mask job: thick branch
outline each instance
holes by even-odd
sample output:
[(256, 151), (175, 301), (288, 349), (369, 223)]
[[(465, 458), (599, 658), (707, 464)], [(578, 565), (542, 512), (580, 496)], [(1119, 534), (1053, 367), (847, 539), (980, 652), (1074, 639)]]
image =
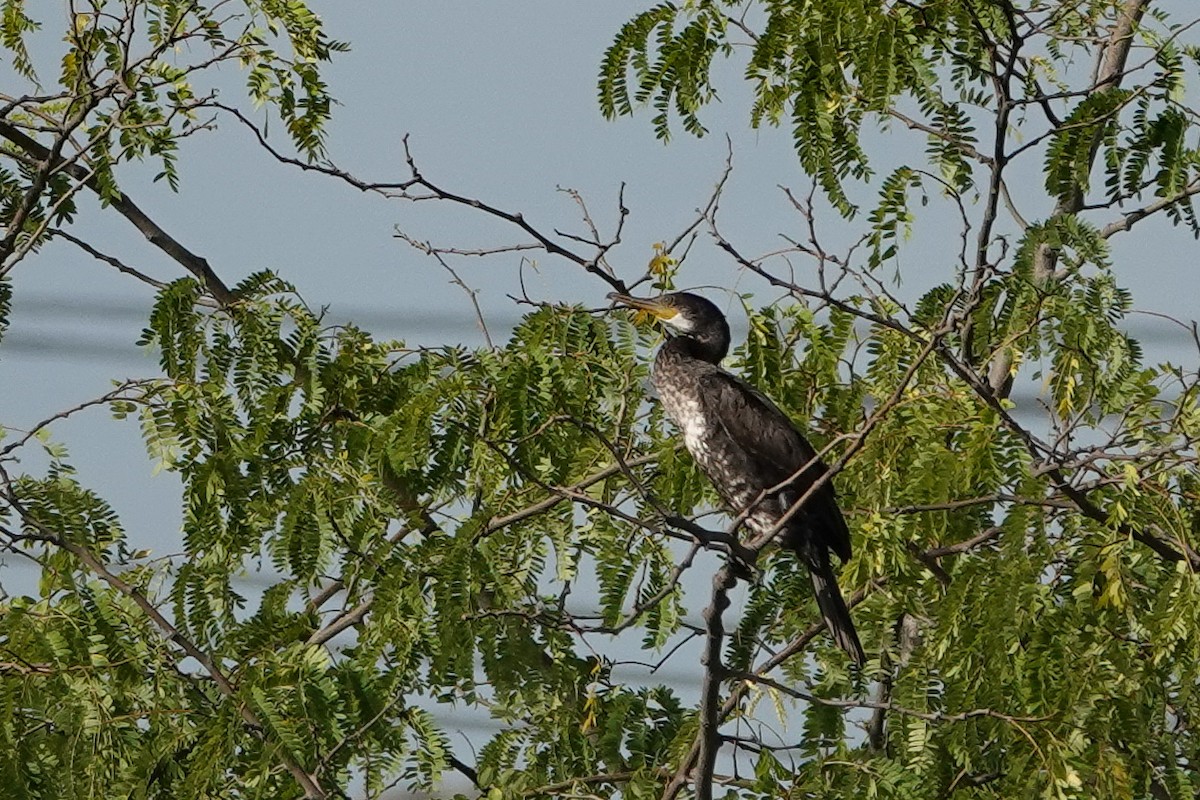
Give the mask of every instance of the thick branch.
[(1200, 192), (1200, 179), (1194, 180), (1178, 192), (1168, 197), (1160, 198), (1142, 207), (1126, 212), (1121, 218), (1110, 223), (1101, 228), (1099, 235), (1103, 238), (1109, 238), (1118, 233), (1130, 230), (1134, 224), (1176, 203)]
[(723, 614), (730, 604), (728, 592), (737, 583), (730, 563), (726, 562), (714, 575), (713, 582), (712, 601), (704, 613), (706, 625), (706, 641), (701, 663), (704, 668), (700, 710), (700, 723), (698, 769), (694, 779), (695, 795), (698, 800), (711, 800), (716, 758), (721, 742), (719, 731), (721, 720), (720, 714), (719, 691), (726, 674), (726, 669), (721, 660), (721, 650), (724, 637)]
[[(142, 233), (148, 241), (186, 269), (197, 278), (213, 298), (224, 306), (235, 300), (232, 292), (215, 273), (204, 258), (192, 252), (170, 235), (139, 208), (127, 195), (121, 193), (109, 200), (110, 205), (120, 213)], [(61, 169), (100, 196), (103, 191), (98, 181), (85, 169), (77, 164), (64, 162), (49, 149), (8, 122), (0, 119), (0, 136), (7, 140), (39, 161), (53, 161), (53, 169)]]

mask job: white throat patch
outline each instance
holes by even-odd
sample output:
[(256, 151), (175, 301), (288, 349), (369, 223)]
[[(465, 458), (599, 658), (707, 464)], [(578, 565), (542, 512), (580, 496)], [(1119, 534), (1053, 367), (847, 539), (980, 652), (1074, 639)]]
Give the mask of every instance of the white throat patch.
[(695, 329), (695, 325), (693, 320), (683, 312), (677, 312), (674, 316), (663, 320), (665, 324), (669, 325), (675, 329), (685, 333), (689, 333)]

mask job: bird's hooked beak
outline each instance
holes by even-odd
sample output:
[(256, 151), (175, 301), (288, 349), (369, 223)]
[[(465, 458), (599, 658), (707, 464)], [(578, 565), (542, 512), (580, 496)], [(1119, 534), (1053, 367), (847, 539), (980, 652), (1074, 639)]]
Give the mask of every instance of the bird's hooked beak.
[(656, 298), (640, 298), (614, 292), (606, 296), (616, 304), (627, 306), (649, 315), (654, 318), (665, 322), (677, 317), (679, 313), (678, 309)]

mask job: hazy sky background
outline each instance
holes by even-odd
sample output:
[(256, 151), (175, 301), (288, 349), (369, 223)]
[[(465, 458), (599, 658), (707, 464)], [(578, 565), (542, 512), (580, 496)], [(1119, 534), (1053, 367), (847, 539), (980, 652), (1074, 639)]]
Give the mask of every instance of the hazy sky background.
[[(804, 225), (777, 187), (781, 183), (805, 194), (811, 183), (800, 173), (787, 128), (750, 131), (740, 62), (719, 67), (717, 87), (727, 102), (702, 114), (711, 134), (700, 141), (680, 131), (667, 147), (654, 138), (648, 113), (611, 123), (602, 119), (595, 99), (599, 59), (620, 26), (646, 2), (461, 3), (430, 0), (367, 4), (316, 0), (330, 35), (353, 45), (324, 74), (340, 104), (329, 132), (328, 152), (336, 163), (364, 179), (384, 181), (407, 178), (400, 141), (405, 134), (426, 177), (445, 188), (524, 215), (539, 228), (584, 233), (576, 206), (557, 186), (581, 191), (604, 234), (612, 232), (621, 182), (630, 213), (621, 244), (607, 259), (627, 279), (641, 274), (656, 242), (675, 238), (696, 216), (725, 165), (727, 133), (732, 139), (734, 173), (722, 205), (725, 232), (746, 254), (759, 255), (781, 247), (780, 233), (803, 237)], [(471, 248), (524, 241), (517, 233), (460, 207), (382, 200), (330, 179), (276, 164), (234, 121), (224, 121), (219, 131), (186, 139), (180, 154), (181, 191), (150, 183), (156, 165), (119, 171), (122, 188), (164, 228), (202, 257), (231, 285), (253, 271), (269, 268), (295, 284), (311, 306), (329, 306), (333, 320), (353, 319), (382, 338), (398, 337), (415, 344), (482, 343), (465, 296), (437, 264), (393, 237), (394, 226), (439, 244)], [(59, 241), (16, 268), (13, 324), (0, 349), (0, 421), (19, 428), (108, 390), (112, 379), (156, 374), (157, 357), (134, 346), (152, 301), (152, 290)], [(166, 549), (178, 540), (177, 482), (168, 474), (153, 476), (135, 422), (115, 423), (98, 409), (54, 428), (55, 438), (68, 444), (82, 480), (114, 504), (135, 543)], [(1158, 219), (1143, 223), (1116, 250), (1118, 279), (1134, 291), (1138, 306), (1192, 319), (1196, 299), (1195, 244), (1187, 232)], [(958, 233), (947, 205), (934, 198), (900, 260), (908, 294), (951, 277)], [(181, 277), (183, 270), (145, 242), (123, 218), (83, 197), (76, 234), (163, 281)], [(457, 262), (462, 278), (478, 290), (494, 336), (503, 337), (521, 311), (505, 295), (516, 292), (520, 255)], [(539, 269), (525, 271), (527, 288), (536, 299), (601, 305), (607, 286), (570, 264), (534, 253)], [(702, 236), (680, 275), (681, 285), (712, 285), (753, 292), (762, 303), (778, 296), (759, 279), (743, 274)], [(898, 127), (870, 138), (881, 146), (880, 180), (891, 163), (915, 160), (924, 147), (923, 136)], [(1035, 171), (1012, 187), (1027, 219), (1044, 218), (1051, 208)], [(865, 220), (846, 222), (827, 214), (820, 219), (823, 241), (835, 252), (863, 232)], [(34, 55), (55, 59), (66, 11), (50, 17)], [(32, 572), (0, 561), (0, 583), (8, 592), (24, 591)], [(219, 74), (223, 101), (240, 101), (244, 76), (230, 65)], [(1151, 345), (1176, 354), (1170, 329), (1158, 324), (1141, 332)], [(707, 294), (728, 310), (739, 308), (729, 294), (709, 290)], [(812, 264), (794, 260), (798, 282), (811, 278)], [(14, 86), (7, 62), (0, 64), (0, 81)], [(1192, 10), (1191, 0), (1178, 0), (1160, 7)], [(868, 203), (871, 186), (856, 193)]]
[[(371, 4), (316, 1), (330, 35), (353, 46), (324, 72), (339, 101), (328, 137), (329, 153), (340, 166), (369, 181), (406, 178), (400, 139), (406, 134), (425, 176), (446, 188), (525, 215), (538, 227), (584, 233), (576, 206), (557, 187), (575, 188), (586, 198), (603, 234), (613, 230), (620, 183), (630, 212), (621, 244), (608, 259), (625, 278), (641, 274), (654, 242), (673, 239), (695, 216), (723, 169), (730, 135), (735, 169), (723, 202), (723, 230), (746, 254), (761, 255), (781, 246), (780, 233), (803, 237), (804, 225), (777, 188), (782, 183), (804, 194), (811, 184), (799, 171), (787, 128), (750, 131), (740, 63), (721, 64), (716, 85), (724, 100), (703, 113), (711, 135), (698, 140), (680, 131), (668, 146), (655, 140), (647, 114), (610, 123), (601, 117), (595, 100), (598, 63), (620, 25), (646, 4), (637, 2), (449, 3), (429, 0)], [(206, 258), (229, 285), (264, 267), (294, 283), (312, 306), (329, 306), (333, 319), (353, 319), (382, 337), (397, 336), (413, 344), (481, 343), (465, 295), (436, 263), (393, 237), (394, 226), (439, 244), (473, 247), (521, 241), (521, 236), (475, 213), (443, 204), (390, 201), (275, 163), (236, 122), (224, 121), (217, 132), (192, 136), (181, 145), (179, 194), (151, 181), (157, 165), (122, 169), (122, 188), (179, 240)], [(0, 354), (0, 419), (21, 427), (107, 389), (110, 379), (154, 373), (156, 357), (135, 347), (153, 292), (63, 242), (53, 242), (14, 271), (16, 295), (12, 324)], [(147, 464), (134, 424), (107, 424), (100, 409), (55, 429), (70, 446), (85, 481), (111, 498), (132, 531), (176, 525), (172, 497), (146, 496)], [(1157, 218), (1136, 228), (1130, 246), (1117, 242), (1118, 274), (1143, 307), (1191, 319), (1196, 293), (1194, 241)], [(183, 271), (141, 238), (124, 219), (83, 196), (75, 233), (163, 281), (179, 277)], [(949, 277), (958, 234), (948, 207), (922, 210), (911, 245), (900, 256), (906, 295)], [(520, 311), (505, 295), (516, 292), (520, 254), (458, 263), (461, 276), (477, 289), (494, 332), (502, 337)], [(538, 299), (599, 305), (608, 287), (573, 265), (534, 253), (539, 269), (525, 271), (527, 288)], [(760, 280), (744, 274), (702, 236), (679, 277), (684, 285), (712, 285), (753, 292), (764, 303), (777, 295)], [(924, 137), (898, 127), (872, 136), (881, 178), (891, 164), (917, 160)], [(46, 76), (56, 75), (63, 19), (51, 15), (33, 48)], [(828, 213), (820, 220), (823, 243), (834, 252), (862, 233), (865, 221), (845, 222)], [(1029, 192), (1017, 180), (1012, 188), (1027, 219), (1043, 218), (1049, 210), (1037, 173), (1028, 172)], [(244, 74), (227, 65), (216, 78), (226, 102), (240, 101)], [(736, 317), (740, 310), (728, 294), (708, 293)], [(795, 260), (796, 280), (812, 279), (812, 264)], [(869, 204), (871, 185), (855, 190)], [(1160, 6), (1188, 9), (1186, 0)], [(4, 62), (0, 77), (13, 84)], [(1147, 337), (1168, 333), (1160, 324)]]
[[(575, 203), (557, 187), (577, 189), (605, 234), (612, 231), (622, 181), (630, 216), (610, 263), (628, 279), (641, 275), (657, 241), (672, 239), (694, 220), (725, 166), (727, 129), (733, 135), (736, 171), (728, 193), (730, 231), (749, 236), (747, 253), (774, 249), (779, 231), (797, 230), (798, 221), (776, 185), (785, 182), (807, 192), (786, 132), (746, 132), (743, 106), (716, 107), (706, 116), (713, 133), (701, 141), (681, 133), (668, 147), (655, 139), (646, 117), (606, 123), (597, 108), (595, 85), (600, 57), (621, 24), (641, 6), (636, 3), (453, 4), (441, 2), (378, 4), (368, 13), (361, 4), (317, 2), (331, 36), (353, 44), (324, 74), (340, 101), (327, 141), (332, 159), (364, 179), (386, 181), (406, 178), (401, 141), (405, 133), (425, 175), (447, 189), (523, 214), (540, 228), (585, 233)], [(482, 343), (467, 298), (435, 262), (394, 238), (394, 226), (439, 244), (474, 247), (524, 241), (516, 232), (457, 207), (383, 200), (329, 179), (276, 164), (238, 124), (226, 120), (216, 133), (193, 136), (181, 145), (179, 194), (152, 182), (156, 164), (121, 170), (121, 187), (168, 232), (206, 259), (230, 286), (254, 271), (269, 267), (294, 283), (311, 306), (329, 305), (331, 319), (356, 321), (382, 338), (399, 337), (413, 344)], [(58, 241), (16, 268), (14, 318), (0, 349), (0, 421), (20, 428), (110, 389), (112, 379), (157, 374), (157, 357), (136, 347), (154, 291)], [(134, 545), (162, 555), (179, 550), (178, 481), (170, 473), (153, 474), (135, 421), (113, 422), (104, 409), (95, 409), (54, 427), (54, 439), (67, 443), (82, 482), (113, 503)], [(181, 277), (182, 269), (144, 241), (122, 217), (82, 194), (76, 234), (162, 281)], [(493, 335), (503, 339), (521, 311), (506, 296), (517, 291), (521, 255), (457, 263), (462, 278), (478, 289)], [(533, 254), (538, 270), (526, 269), (526, 288), (538, 299), (599, 305), (609, 288), (574, 265)], [(680, 278), (686, 284), (765, 288), (740, 279), (729, 261), (698, 245)], [(24, 560), (0, 557), (0, 587), (10, 593), (34, 592), (36, 574)], [(61, 21), (51, 17), (34, 48), (46, 76), (56, 75)], [(687, 697), (697, 683), (686, 652), (655, 680), (677, 685)], [(447, 730), (479, 735), (479, 716), (442, 708), (437, 715)], [(245, 75), (228, 67), (219, 75), (224, 102), (238, 102)], [(737, 310), (736, 299), (710, 291), (720, 304)], [(40, 466), (31, 451), (21, 465), (34, 473)], [(726, 69), (730, 87), (739, 88), (736, 69)], [(469, 749), (452, 736), (465, 758)]]
[[(641, 274), (657, 241), (674, 239), (697, 215), (725, 165), (727, 131), (733, 138), (735, 172), (726, 197), (728, 225), (752, 254), (779, 247), (778, 233), (801, 229), (776, 184), (807, 190), (786, 131), (748, 132), (743, 104), (716, 105), (705, 117), (713, 134), (699, 140), (680, 132), (668, 147), (655, 139), (646, 116), (612, 122), (603, 121), (595, 100), (597, 66), (614, 33), (642, 4), (534, 2), (516, 4), (420, 2), (352, 6), (328, 1), (311, 4), (324, 15), (329, 35), (352, 44), (324, 73), (340, 102), (327, 138), (329, 153), (339, 165), (365, 179), (384, 181), (406, 178), (401, 141), (405, 133), (425, 175), (445, 188), (524, 214), (536, 226), (585, 234), (576, 205), (558, 187), (577, 189), (605, 234), (613, 230), (621, 182), (630, 213), (621, 244), (608, 259), (627, 278)], [(230, 286), (256, 270), (271, 268), (293, 283), (312, 306), (329, 306), (332, 319), (352, 319), (382, 337), (399, 337), (413, 344), (482, 343), (466, 297), (435, 262), (394, 237), (394, 227), (439, 244), (474, 247), (524, 241), (519, 234), (475, 213), (441, 204), (386, 201), (327, 178), (278, 164), (260, 149), (247, 130), (226, 119), (215, 133), (195, 135), (181, 144), (179, 193), (152, 181), (157, 164), (122, 168), (121, 187), (165, 229), (208, 261)], [(111, 379), (154, 374), (157, 356), (134, 346), (144, 324), (154, 291), (58, 240), (14, 270), (15, 310), (0, 355), (0, 419), (19, 428), (109, 389)], [(99, 409), (55, 427), (56, 438), (68, 443), (83, 480), (111, 499), (134, 537), (179, 527), (171, 476), (151, 474), (134, 424), (111, 423)], [(160, 280), (175, 280), (183, 270), (142, 239), (126, 220), (82, 194), (75, 233)], [(518, 292), (519, 255), (458, 263), (461, 276), (477, 289), (494, 334), (504, 336), (521, 311), (505, 295)], [(537, 269), (525, 269), (526, 287), (538, 299), (599, 305), (608, 287), (573, 265), (534, 253)], [(713, 284), (776, 294), (738, 275), (728, 258), (719, 256), (701, 240), (680, 278), (687, 285)], [(32, 43), (44, 75), (57, 75), (62, 21), (52, 16)], [(229, 65), (218, 74), (222, 101), (240, 101), (244, 75)], [(723, 90), (733, 95), (741, 88), (736, 68), (727, 67)], [(715, 293), (714, 299), (734, 311), (737, 302)], [(288, 148), (283, 135), (272, 135), (278, 147)]]

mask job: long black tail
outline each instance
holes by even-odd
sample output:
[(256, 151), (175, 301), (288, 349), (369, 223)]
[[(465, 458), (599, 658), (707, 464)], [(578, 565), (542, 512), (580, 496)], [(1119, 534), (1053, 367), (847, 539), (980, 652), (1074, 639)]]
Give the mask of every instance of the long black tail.
[(858, 666), (862, 666), (865, 661), (865, 655), (848, 608), (842, 595), (832, 568), (829, 551), (825, 548), (818, 545), (805, 548), (805, 557), (810, 573), (817, 602), (831, 635), (840, 648), (844, 650)]

